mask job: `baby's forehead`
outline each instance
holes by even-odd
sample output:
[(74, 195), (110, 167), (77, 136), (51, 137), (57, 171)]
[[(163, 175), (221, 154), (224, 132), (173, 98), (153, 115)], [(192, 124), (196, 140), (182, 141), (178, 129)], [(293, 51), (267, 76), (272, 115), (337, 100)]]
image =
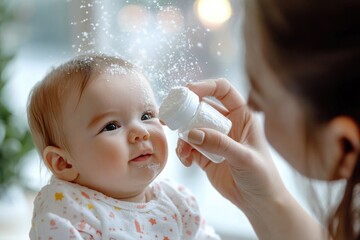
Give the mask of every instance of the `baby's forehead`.
[(143, 89), (152, 92), (151, 82), (147, 79), (143, 73), (137, 70), (133, 69), (129, 69), (125, 67), (114, 65), (115, 66), (110, 66), (105, 69), (106, 70), (100, 71), (96, 74), (94, 74), (92, 78), (93, 78), (92, 81), (103, 80), (110, 82), (114, 81), (122, 83), (125, 85), (130, 85), (142, 88)]
[(99, 72), (93, 75), (90, 84), (93, 82), (99, 81), (100, 84), (104, 84), (111, 88), (112, 88), (112, 83), (120, 84), (123, 85), (123, 88), (119, 89), (118, 88), (119, 94), (126, 93), (126, 94), (133, 93), (129, 96), (141, 99), (145, 97), (147, 102), (151, 102), (155, 99), (153, 90), (150, 82), (143, 73), (137, 70), (133, 69), (125, 69), (120, 67), (112, 66), (104, 71)]

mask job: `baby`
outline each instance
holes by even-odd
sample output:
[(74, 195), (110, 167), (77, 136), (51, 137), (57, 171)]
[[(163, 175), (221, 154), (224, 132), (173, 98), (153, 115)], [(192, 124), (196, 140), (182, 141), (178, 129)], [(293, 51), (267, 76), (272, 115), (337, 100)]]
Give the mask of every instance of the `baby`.
[(184, 187), (168, 180), (154, 181), (166, 164), (168, 154), (166, 137), (158, 117), (158, 109), (150, 84), (143, 74), (131, 64), (117, 57), (93, 54), (81, 56), (69, 61), (54, 69), (34, 87), (29, 98), (28, 109), (28, 119), (35, 146), (53, 175), (49, 184), (42, 188), (35, 200), (32, 226), (30, 232), (30, 239), (159, 239), (163, 240), (184, 239), (220, 239), (199, 213), (199, 208), (193, 195)]

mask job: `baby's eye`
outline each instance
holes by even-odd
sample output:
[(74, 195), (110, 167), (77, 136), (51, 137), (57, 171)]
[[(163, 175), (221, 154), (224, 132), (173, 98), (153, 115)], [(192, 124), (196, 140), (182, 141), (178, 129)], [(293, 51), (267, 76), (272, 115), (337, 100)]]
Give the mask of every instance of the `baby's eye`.
[(145, 112), (141, 117), (141, 120), (145, 121), (143, 120), (148, 120), (152, 118), (154, 118), (154, 114), (152, 112), (148, 111), (149, 112)]
[(101, 132), (108, 131), (112, 131), (117, 129), (120, 128), (120, 125), (115, 122), (110, 122), (112, 123), (108, 123), (101, 131)]

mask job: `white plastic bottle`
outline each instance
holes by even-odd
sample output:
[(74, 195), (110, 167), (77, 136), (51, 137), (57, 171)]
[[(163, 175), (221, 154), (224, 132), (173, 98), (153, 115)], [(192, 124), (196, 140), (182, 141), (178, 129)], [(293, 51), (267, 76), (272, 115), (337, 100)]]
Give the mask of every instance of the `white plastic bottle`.
[[(178, 130), (179, 137), (186, 141), (187, 141), (186, 137), (182, 133), (195, 128), (211, 128), (228, 135), (232, 125), (231, 121), (207, 103), (199, 101), (199, 98), (196, 94), (185, 87), (173, 87), (160, 105), (159, 114), (160, 119), (172, 130)], [(221, 156), (209, 153), (199, 149), (192, 145), (195, 148), (205, 156), (217, 164), (221, 162), (225, 159)]]

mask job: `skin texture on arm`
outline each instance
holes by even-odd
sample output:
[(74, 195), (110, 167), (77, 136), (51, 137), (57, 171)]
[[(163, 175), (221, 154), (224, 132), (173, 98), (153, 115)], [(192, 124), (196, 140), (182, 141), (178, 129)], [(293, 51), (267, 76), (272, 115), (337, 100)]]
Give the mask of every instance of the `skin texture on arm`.
[(245, 213), (260, 239), (326, 239), (326, 235), (321, 225), (301, 207), (285, 188), (271, 157), (264, 134), (260, 127), (259, 121), (233, 86), (227, 81), (223, 79), (217, 79), (188, 85), (189, 88), (201, 97), (213, 96), (220, 100), (223, 106), (212, 104), (233, 122), (233, 126), (228, 136), (211, 129), (198, 129), (190, 131), (188, 137), (189, 141), (205, 151), (224, 156), (227, 160), (219, 164), (213, 163), (194, 149), (188, 144), (180, 140), (177, 149), (177, 153), (184, 165), (189, 166), (194, 161), (205, 171), (210, 181), (217, 190)]

